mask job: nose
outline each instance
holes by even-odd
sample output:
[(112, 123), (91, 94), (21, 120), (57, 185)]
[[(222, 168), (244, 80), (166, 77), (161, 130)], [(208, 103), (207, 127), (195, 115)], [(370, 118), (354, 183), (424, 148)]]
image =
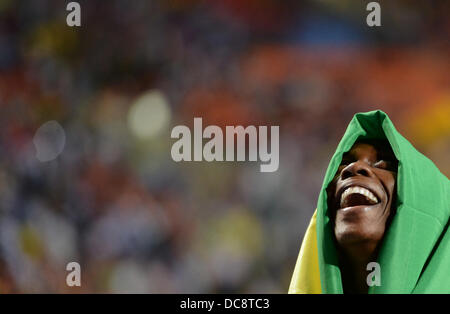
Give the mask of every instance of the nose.
[(350, 177), (359, 175), (369, 177), (373, 176), (373, 173), (370, 166), (365, 162), (359, 160), (357, 161), (352, 163), (347, 166), (342, 170), (341, 175), (341, 179), (343, 180)]

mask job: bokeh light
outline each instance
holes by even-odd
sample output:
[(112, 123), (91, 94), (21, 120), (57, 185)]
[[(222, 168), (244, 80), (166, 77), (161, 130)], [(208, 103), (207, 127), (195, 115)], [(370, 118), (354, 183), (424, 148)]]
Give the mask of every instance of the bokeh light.
[(134, 135), (142, 139), (149, 139), (158, 136), (169, 124), (171, 115), (170, 108), (167, 100), (163, 93), (157, 90), (151, 90), (138, 97), (130, 107), (128, 115), (128, 125)]
[(38, 128), (34, 136), (33, 141), (36, 151), (36, 158), (42, 162), (46, 162), (54, 160), (63, 151), (65, 144), (66, 139), (65, 132), (61, 125), (56, 121), (48, 121)]

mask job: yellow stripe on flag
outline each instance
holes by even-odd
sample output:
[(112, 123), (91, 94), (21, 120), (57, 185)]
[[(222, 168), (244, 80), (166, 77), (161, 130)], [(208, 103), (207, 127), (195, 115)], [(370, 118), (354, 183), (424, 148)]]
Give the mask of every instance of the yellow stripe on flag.
[(320, 274), (319, 267), (317, 243), (316, 222), (316, 210), (312, 217), (303, 240), (289, 289), (288, 294), (320, 294), (321, 292)]

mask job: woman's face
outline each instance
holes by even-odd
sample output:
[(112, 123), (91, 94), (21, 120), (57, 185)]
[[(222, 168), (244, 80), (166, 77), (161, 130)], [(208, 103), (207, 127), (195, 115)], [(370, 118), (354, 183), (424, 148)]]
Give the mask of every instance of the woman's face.
[(334, 219), (334, 231), (337, 242), (343, 247), (362, 242), (370, 242), (378, 244), (383, 237), (388, 219), (392, 211), (392, 205), (395, 192), (397, 169), (397, 161), (388, 143), (376, 141), (356, 142), (350, 151), (344, 154), (341, 164), (328, 190), (330, 201), (329, 205)]

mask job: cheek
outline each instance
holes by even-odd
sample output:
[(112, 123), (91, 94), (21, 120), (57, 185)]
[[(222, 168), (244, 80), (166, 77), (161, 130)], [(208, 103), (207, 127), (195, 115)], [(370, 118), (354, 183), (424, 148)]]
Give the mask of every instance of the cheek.
[(395, 172), (387, 171), (383, 171), (383, 175), (379, 177), (383, 184), (387, 192), (389, 198), (385, 209), (382, 214), (382, 219), (383, 221), (387, 221), (390, 215), (392, 214), (393, 210), (392, 205), (393, 207), (395, 197), (396, 195), (396, 174)]
[(381, 169), (377, 171), (376, 170), (376, 175), (385, 188), (387, 193), (391, 200), (394, 195), (396, 183), (396, 178), (397, 174), (394, 172), (386, 170), (381, 170)]
[(394, 193), (395, 193), (396, 181), (396, 173), (389, 172), (391, 173), (387, 174), (383, 181), (387, 189), (387, 191), (391, 199), (395, 196)]
[(326, 190), (327, 194), (328, 200), (329, 203), (334, 200), (336, 192), (336, 188), (337, 182), (339, 178), (337, 174), (329, 184)]

